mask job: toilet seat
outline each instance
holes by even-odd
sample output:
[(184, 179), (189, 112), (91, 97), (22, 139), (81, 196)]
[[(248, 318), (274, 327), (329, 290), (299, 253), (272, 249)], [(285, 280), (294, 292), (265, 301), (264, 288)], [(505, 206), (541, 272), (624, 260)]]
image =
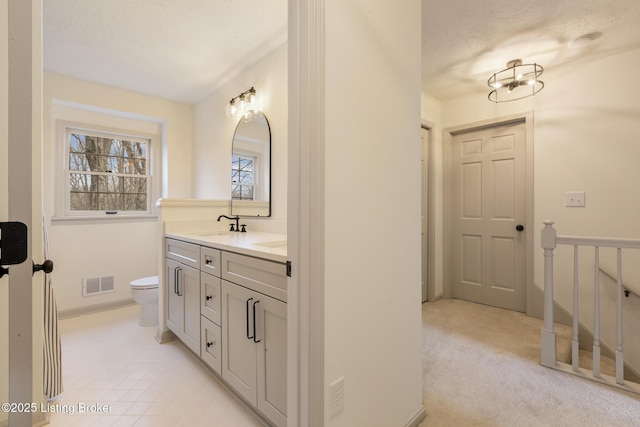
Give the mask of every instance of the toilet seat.
[(150, 289), (154, 289), (158, 288), (158, 276), (150, 276), (130, 281), (130, 285), (132, 289), (141, 290)]

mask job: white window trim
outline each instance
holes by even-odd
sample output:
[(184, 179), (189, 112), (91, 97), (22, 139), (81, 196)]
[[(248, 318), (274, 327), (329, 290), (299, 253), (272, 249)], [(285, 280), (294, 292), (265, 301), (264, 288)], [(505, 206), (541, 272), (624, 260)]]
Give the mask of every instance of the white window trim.
[[(161, 150), (160, 136), (143, 132), (134, 131), (85, 123), (62, 120), (56, 120), (56, 136), (55, 140), (57, 151), (55, 170), (56, 182), (55, 215), (51, 221), (97, 220), (108, 221), (156, 219), (155, 206), (155, 201), (160, 195), (160, 178), (159, 169), (160, 163), (159, 154)], [(130, 138), (134, 140), (148, 140), (147, 166), (148, 170), (147, 195), (147, 211), (121, 211), (116, 214), (108, 214), (104, 211), (74, 211), (70, 210), (68, 142), (67, 138), (69, 129), (108, 136), (117, 136)]]
[[(262, 153), (241, 149), (233, 149), (233, 156), (238, 156), (246, 158), (250, 158), (254, 160), (253, 181), (253, 185), (254, 189), (252, 201), (258, 201), (262, 200), (262, 177), (261, 175), (263, 158)], [(245, 199), (232, 199), (235, 201), (242, 201)], [(232, 184), (233, 187), (233, 181)]]

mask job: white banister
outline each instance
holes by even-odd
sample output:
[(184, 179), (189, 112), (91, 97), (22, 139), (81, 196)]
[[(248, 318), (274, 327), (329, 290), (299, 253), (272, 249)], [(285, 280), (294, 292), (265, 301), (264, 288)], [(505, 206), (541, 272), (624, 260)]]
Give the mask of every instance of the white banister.
[(553, 304), (554, 300), (553, 295), (553, 252), (556, 246), (556, 231), (553, 227), (554, 221), (544, 221), (544, 227), (541, 234), (541, 244), (544, 249), (544, 326), (541, 335), (541, 364), (548, 367), (554, 367), (556, 363), (556, 335), (554, 329), (554, 325)]
[(616, 381), (619, 385), (624, 383), (624, 368), (623, 345), (623, 319), (622, 296), (623, 292), (622, 279), (622, 249), (617, 247), (617, 323), (617, 343), (615, 360), (616, 364)]
[[(544, 322), (541, 334), (541, 365), (621, 388), (625, 390), (640, 394), (640, 384), (624, 380), (623, 331), (623, 316), (622, 295), (625, 290), (622, 283), (622, 249), (640, 249), (640, 239), (626, 239), (595, 237), (571, 236), (559, 236), (553, 227), (554, 221), (544, 221), (544, 227), (541, 231), (541, 245), (544, 250)], [(572, 245), (574, 249), (573, 308), (573, 325), (571, 349), (572, 353), (572, 365), (557, 361), (553, 309), (554, 303), (554, 282), (553, 263), (554, 251), (557, 245)], [(600, 247), (609, 247), (617, 249), (617, 284), (616, 321), (617, 329), (615, 359), (615, 377), (601, 373), (600, 361), (601, 357), (601, 302), (599, 274), (600, 270)], [(594, 246), (595, 257), (594, 280), (594, 320), (593, 353), (593, 367), (591, 371), (579, 367), (579, 246)]]
[(595, 262), (594, 285), (594, 328), (593, 351), (593, 373), (594, 377), (599, 378), (600, 376), (600, 301), (599, 278), (599, 246), (595, 246)]
[(579, 319), (578, 315), (579, 311), (579, 287), (578, 260), (579, 246), (574, 244), (574, 278), (573, 301), (573, 307), (574, 311), (573, 322), (572, 351), (572, 367), (574, 371), (578, 371), (579, 367)]

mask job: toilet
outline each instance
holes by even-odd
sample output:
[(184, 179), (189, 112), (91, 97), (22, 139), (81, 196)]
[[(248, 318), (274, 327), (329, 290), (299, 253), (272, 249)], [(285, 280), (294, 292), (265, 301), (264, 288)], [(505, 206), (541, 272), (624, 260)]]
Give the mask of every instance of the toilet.
[(131, 281), (130, 284), (132, 296), (135, 301), (141, 306), (139, 325), (144, 327), (149, 326), (154, 326), (158, 325), (158, 276), (150, 276)]

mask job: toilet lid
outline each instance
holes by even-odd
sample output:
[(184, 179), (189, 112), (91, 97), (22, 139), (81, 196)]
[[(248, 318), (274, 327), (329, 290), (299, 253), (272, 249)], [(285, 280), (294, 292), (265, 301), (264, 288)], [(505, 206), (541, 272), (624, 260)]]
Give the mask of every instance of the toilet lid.
[(130, 283), (131, 287), (138, 289), (152, 289), (158, 287), (158, 276), (150, 276), (134, 280)]

